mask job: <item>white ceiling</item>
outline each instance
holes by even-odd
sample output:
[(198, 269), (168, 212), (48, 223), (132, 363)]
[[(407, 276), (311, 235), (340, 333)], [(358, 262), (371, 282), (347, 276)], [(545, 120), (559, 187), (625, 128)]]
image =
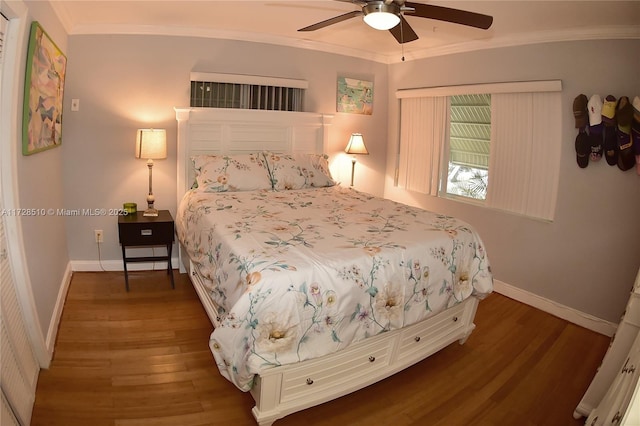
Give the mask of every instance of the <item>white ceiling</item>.
[(399, 62), (404, 54), (407, 60), (471, 50), (553, 41), (596, 39), (640, 39), (640, 1), (558, 1), (432, 1), (420, 0), (415, 2), (426, 3), (471, 11), (494, 16), (493, 26), (487, 31), (434, 20), (404, 16), (420, 38), (401, 47), (388, 31), (378, 31), (369, 27), (358, 17), (312, 32), (297, 32), (299, 28), (358, 9), (357, 5), (342, 1), (322, 0), (307, 1), (287, 0), (258, 1), (238, 0), (233, 1), (205, 0), (185, 1), (131, 0), (49, 0), (54, 10), (70, 35), (87, 34), (157, 34), (206, 37), (255, 41), (327, 51), (389, 63)]

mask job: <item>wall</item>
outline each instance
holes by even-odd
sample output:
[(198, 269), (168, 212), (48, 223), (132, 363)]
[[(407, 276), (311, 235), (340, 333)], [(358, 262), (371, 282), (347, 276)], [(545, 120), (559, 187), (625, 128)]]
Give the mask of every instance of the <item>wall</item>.
[[(604, 159), (581, 170), (576, 164), (574, 145), (576, 133), (572, 111), (572, 101), (579, 93), (621, 96), (640, 96), (640, 83), (637, 72), (640, 67), (640, 56), (631, 53), (640, 51), (640, 40), (615, 40), (554, 43), (489, 50), (438, 57), (391, 65), (389, 75), (389, 139), (385, 196), (397, 200), (461, 218), (473, 225), (483, 237), (496, 279), (555, 302), (615, 323), (619, 321), (640, 263), (640, 177), (633, 171), (622, 172), (616, 167), (610, 167)], [(393, 179), (398, 142), (398, 102), (393, 98), (397, 89), (494, 82), (561, 79), (563, 84), (562, 105), (563, 115), (561, 165), (557, 207), (554, 223), (546, 223), (498, 211), (493, 211), (469, 204), (407, 192), (394, 187)]]
[[(69, 277), (69, 259), (67, 251), (64, 217), (52, 215), (37, 217), (23, 217), (21, 222), (24, 250), (26, 254), (28, 274), (41, 330), (47, 336), (49, 348), (52, 352), (57, 325), (55, 321), (56, 310), (60, 302), (59, 298), (63, 288)], [(63, 181), (62, 176), (63, 148), (54, 148), (29, 156), (22, 156), (19, 148), (16, 160), (17, 176), (17, 185), (19, 196), (19, 204), (21, 208), (32, 208), (57, 209), (63, 207)], [(38, 21), (63, 52), (67, 53), (67, 34), (53, 12), (50, 5), (45, 2), (32, 1), (24, 3), (28, 9), (29, 18)], [(20, 116), (16, 126), (20, 129), (22, 125)], [(24, 77), (19, 83), (20, 87), (24, 87)], [(21, 146), (22, 140), (11, 141)], [(28, 33), (23, 40), (28, 43)], [(22, 96), (17, 103), (22, 106)], [(23, 49), (26, 53), (27, 47), (26, 43)], [(23, 66), (21, 75), (25, 75)], [(29, 24), (25, 30), (29, 32)]]
[[(142, 127), (167, 128), (168, 159), (155, 161), (153, 172), (153, 191), (156, 198), (156, 207), (176, 212), (176, 125), (174, 107), (186, 107), (189, 102), (189, 73), (193, 71), (257, 75), (308, 80), (309, 84), (305, 99), (305, 110), (336, 114), (330, 130), (330, 143), (327, 152), (333, 159), (331, 166), (334, 177), (348, 184), (351, 170), (351, 159), (342, 153), (352, 132), (363, 132), (371, 155), (361, 158), (356, 173), (356, 188), (379, 195), (383, 194), (386, 157), (387, 105), (387, 65), (331, 54), (265, 44), (185, 37), (116, 35), (76, 35), (69, 39), (69, 62), (65, 100), (65, 142), (63, 146), (64, 206), (69, 209), (120, 208), (123, 202), (137, 202), (139, 210), (144, 208), (148, 184), (146, 162), (134, 159), (135, 131)], [(116, 216), (80, 216), (66, 217), (69, 255), (76, 267), (96, 268), (99, 254), (105, 269), (121, 268), (121, 251), (118, 241)], [(336, 113), (336, 82), (338, 75), (374, 81), (374, 111), (372, 116)], [(94, 240), (94, 229), (104, 229), (104, 242), (99, 253)], [(70, 111), (71, 99), (80, 99), (80, 109), (76, 112)]]

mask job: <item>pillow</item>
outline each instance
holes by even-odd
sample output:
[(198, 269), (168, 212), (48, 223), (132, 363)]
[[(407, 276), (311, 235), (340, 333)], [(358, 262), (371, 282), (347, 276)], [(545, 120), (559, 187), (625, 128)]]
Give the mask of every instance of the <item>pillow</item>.
[(327, 156), (316, 154), (286, 154), (266, 153), (265, 155), (273, 188), (275, 191), (319, 187), (335, 186), (335, 182), (332, 178), (328, 166)]
[(329, 169), (328, 160), (328, 156), (324, 154), (296, 154), (293, 158), (300, 158), (299, 162), (303, 160), (309, 162), (311, 172), (309, 182), (311, 187), (324, 187), (337, 185), (332, 177)]
[(194, 186), (206, 192), (248, 191), (266, 189), (272, 189), (269, 173), (262, 153), (254, 153), (250, 154), (220, 155), (199, 155), (192, 157), (196, 181)]

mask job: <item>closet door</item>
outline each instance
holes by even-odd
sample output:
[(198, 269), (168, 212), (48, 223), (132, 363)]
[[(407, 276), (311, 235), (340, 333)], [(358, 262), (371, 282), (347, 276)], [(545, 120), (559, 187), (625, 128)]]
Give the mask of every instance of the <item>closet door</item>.
[(2, 406), (0, 424), (5, 425), (17, 424), (26, 425), (30, 424), (31, 417), (39, 371), (39, 365), (30, 343), (24, 323), (14, 286), (15, 284), (11, 271), (4, 230), (4, 218), (0, 216), (0, 378), (0, 387), (2, 391)]
[[(10, 258), (5, 235), (5, 218), (9, 212), (4, 212), (4, 205), (2, 201), (2, 179), (0, 178), (0, 233), (0, 384), (1, 394), (0, 417), (0, 425), (4, 426), (19, 425), (29, 425), (31, 418), (39, 369), (39, 365), (29, 339), (18, 300), (15, 286), (20, 284), (14, 281), (10, 263)], [(8, 22), (4, 15), (0, 14), (0, 86), (2, 82), (2, 72), (4, 63), (3, 48)], [(7, 151), (0, 151), (1, 155)]]

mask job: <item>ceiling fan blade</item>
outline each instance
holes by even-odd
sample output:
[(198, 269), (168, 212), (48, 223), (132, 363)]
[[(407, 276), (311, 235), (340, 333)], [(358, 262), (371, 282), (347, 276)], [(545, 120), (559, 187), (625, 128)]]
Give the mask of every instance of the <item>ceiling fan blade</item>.
[(357, 11), (354, 11), (328, 19), (324, 21), (305, 27), (298, 30), (299, 31), (313, 31), (344, 21), (363, 14), (361, 10)]
[(467, 11), (439, 6), (422, 4), (421, 3), (405, 2), (406, 7), (416, 9), (407, 16), (413, 16), (438, 20), (484, 29), (488, 29), (492, 24), (493, 20), (492, 16), (485, 15)]
[(338, 1), (342, 2), (351, 3), (359, 5), (365, 5), (367, 2), (363, 0), (335, 0), (333, 1)]
[(418, 39), (418, 36), (401, 14), (400, 18), (401, 20), (399, 24), (389, 30), (396, 39), (401, 44), (413, 41)]

